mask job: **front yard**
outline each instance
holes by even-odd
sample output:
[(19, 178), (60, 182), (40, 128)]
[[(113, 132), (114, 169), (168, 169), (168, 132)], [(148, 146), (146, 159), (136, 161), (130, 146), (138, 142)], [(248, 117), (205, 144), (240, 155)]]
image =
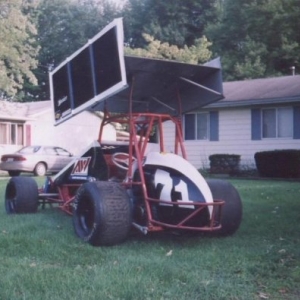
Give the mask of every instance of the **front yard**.
[(225, 238), (216, 238), (188, 236), (176, 236), (169, 234), (153, 234), (145, 236), (133, 231), (129, 239), (123, 244), (113, 247), (96, 248), (84, 243), (74, 235), (71, 218), (55, 208), (48, 207), (33, 215), (6, 215), (4, 208), (4, 193), (7, 179), (0, 179), (0, 274), (0, 299), (41, 299), (45, 300), (64, 299), (190, 299), (300, 299), (300, 182), (240, 180), (230, 180), (239, 191), (243, 202), (244, 210), (242, 225), (235, 235)]

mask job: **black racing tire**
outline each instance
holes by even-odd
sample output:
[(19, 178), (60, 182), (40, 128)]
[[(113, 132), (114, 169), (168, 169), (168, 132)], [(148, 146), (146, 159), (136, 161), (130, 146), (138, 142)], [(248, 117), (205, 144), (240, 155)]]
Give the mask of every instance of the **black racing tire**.
[(24, 177), (12, 177), (9, 181), (6, 187), (5, 196), (5, 207), (7, 214), (15, 214), (36, 213), (38, 206), (38, 187), (36, 182), (33, 178), (29, 177)]
[(232, 184), (224, 180), (213, 179), (209, 179), (207, 182), (210, 188), (214, 200), (221, 200), (226, 201), (222, 208), (222, 213), (220, 222), (222, 226), (220, 230), (213, 232), (213, 235), (220, 236), (228, 236), (234, 234), (238, 229), (241, 223), (243, 211), (242, 207), (242, 203), (238, 192)]
[(127, 238), (131, 225), (131, 220), (132, 216), (129, 197), (125, 189), (118, 183), (113, 182), (97, 181), (84, 183), (79, 189), (75, 197), (73, 209), (73, 224), (75, 232), (80, 238), (94, 246), (109, 246), (121, 243)]
[(37, 163), (37, 164), (34, 169), (34, 175), (37, 176), (45, 176), (47, 171), (47, 167), (45, 163), (41, 162)]
[(21, 172), (20, 171), (10, 170), (12, 171), (8, 171), (9, 176), (13, 177), (14, 176), (19, 176)]

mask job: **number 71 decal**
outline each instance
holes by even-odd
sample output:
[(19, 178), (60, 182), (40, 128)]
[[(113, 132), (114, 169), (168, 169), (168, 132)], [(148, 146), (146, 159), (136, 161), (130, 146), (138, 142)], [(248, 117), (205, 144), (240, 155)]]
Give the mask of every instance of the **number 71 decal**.
[[(175, 179), (171, 177), (169, 172), (163, 170), (157, 169), (154, 176), (154, 181), (155, 187), (158, 191), (160, 189), (159, 199), (162, 200), (166, 201), (187, 202), (191, 202), (193, 201), (189, 200), (188, 187), (186, 183), (182, 179), (178, 178)], [(189, 205), (185, 204), (183, 205), (179, 205), (179, 207), (194, 209), (194, 205)], [(172, 204), (162, 203), (160, 203), (160, 205), (167, 206), (172, 206)], [(175, 197), (175, 200), (173, 194), (179, 195), (178, 196), (180, 197)]]

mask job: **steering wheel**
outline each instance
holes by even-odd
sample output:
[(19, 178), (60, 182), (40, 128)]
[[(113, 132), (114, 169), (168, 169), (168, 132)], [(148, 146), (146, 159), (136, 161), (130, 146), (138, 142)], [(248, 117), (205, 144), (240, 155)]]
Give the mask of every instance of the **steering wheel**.
[[(117, 152), (112, 155), (112, 162), (118, 167), (122, 169), (127, 171), (129, 167), (129, 154), (124, 152)], [(137, 159), (134, 157), (132, 157), (132, 161), (134, 161)]]

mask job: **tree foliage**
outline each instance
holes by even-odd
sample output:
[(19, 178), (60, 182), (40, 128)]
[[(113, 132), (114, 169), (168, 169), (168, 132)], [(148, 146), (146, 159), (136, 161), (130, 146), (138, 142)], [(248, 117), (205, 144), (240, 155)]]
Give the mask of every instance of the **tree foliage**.
[(149, 44), (144, 48), (134, 48), (126, 47), (125, 50), (126, 54), (152, 58), (175, 60), (192, 64), (197, 64), (206, 62), (211, 58), (212, 52), (207, 48), (212, 44), (204, 37), (195, 41), (195, 45), (189, 47), (185, 45), (185, 46), (181, 48), (175, 45), (170, 45), (169, 43), (160, 41), (155, 39), (151, 36), (147, 34), (143, 34), (144, 39)]
[(182, 47), (185, 45), (189, 46), (194, 45), (197, 39), (202, 38), (204, 30), (207, 24), (215, 20), (217, 11), (217, 0), (174, 0), (170, 1), (152, 0), (128, 0), (127, 4), (124, 9), (124, 18), (127, 41), (132, 48), (141, 47), (145, 46), (145, 41), (143, 37), (143, 33), (148, 34), (158, 40)]
[(11, 98), (21, 91), (25, 82), (28, 81), (32, 84), (38, 83), (33, 72), (37, 65), (37, 57), (39, 49), (35, 39), (37, 32), (32, 19), (32, 10), (37, 6), (37, 1), (29, 0), (14, 0), (8, 1), (4, 0), (0, 0), (0, 85), (0, 93), (2, 98)]
[[(204, 23), (200, 10), (204, 4), (200, 8), (199, 1), (188, 0), (184, 6), (173, 5), (181, 2), (173, 3), (157, 1), (153, 4), (153, 0), (144, 0), (140, 1), (130, 0), (122, 12), (110, 0), (41, 0), (38, 25), (41, 49), (39, 59), (39, 67), (36, 72), (41, 89), (37, 94), (46, 100), (49, 96), (48, 75), (48, 70), (57, 65), (81, 46), (108, 23), (117, 17), (124, 15), (125, 37), (128, 45), (134, 45), (138, 49), (127, 48), (127, 53), (152, 57), (174, 59), (186, 62), (199, 63), (206, 61), (211, 57), (211, 53), (208, 49), (210, 43), (199, 31), (200, 24), (204, 29)], [(214, 1), (201, 0), (206, 5)], [(152, 18), (163, 9), (164, 13)], [(211, 15), (210, 10), (204, 10), (206, 14)], [(153, 36), (147, 32), (160, 33)], [(172, 38), (177, 31), (176, 38)], [(177, 9), (182, 6), (182, 10)], [(188, 46), (185, 42), (189, 41)], [(153, 28), (153, 30), (146, 29)]]
[(203, 63), (212, 57), (221, 56), (225, 80), (239, 80), (251, 78), (266, 77), (290, 74), (292, 65), (296, 67), (296, 73), (300, 66), (300, 0), (174, 0), (170, 1), (152, 0), (127, 0), (125, 6), (117, 6), (116, 2), (109, 0), (0, 0), (0, 91), (3, 95), (17, 98), (23, 96), (25, 100), (49, 99), (48, 72), (79, 48), (116, 17), (123, 17), (125, 30), (126, 52), (135, 55), (178, 60), (190, 63)]
[(112, 2), (105, 0), (90, 0), (86, 1), (80, 0), (40, 0), (38, 24), (39, 40), (41, 48), (39, 59), (39, 67), (36, 72), (39, 82), (40, 89), (38, 92), (39, 97), (43, 99), (49, 99), (49, 93), (48, 72), (69, 56), (75, 51), (81, 47), (91, 38), (111, 21), (116, 17), (120, 16), (120, 12)]
[(210, 24), (206, 30), (206, 33), (213, 43), (213, 52), (222, 55), (223, 69), (227, 80), (263, 77), (290, 74), (290, 67), (295, 66), (300, 67), (300, 0), (227, 0), (224, 1), (218, 22)]

